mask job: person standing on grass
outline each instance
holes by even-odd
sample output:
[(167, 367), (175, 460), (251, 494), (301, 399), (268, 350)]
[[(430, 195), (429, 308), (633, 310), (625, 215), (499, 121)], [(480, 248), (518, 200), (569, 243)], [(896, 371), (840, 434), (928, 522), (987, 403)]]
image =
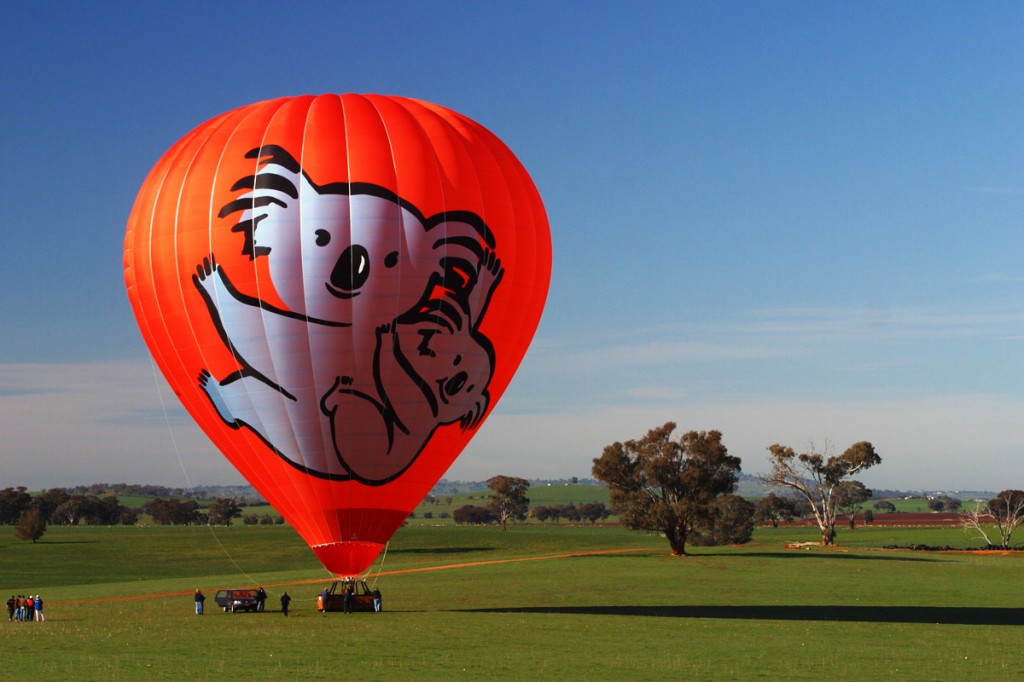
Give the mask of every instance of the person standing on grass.
[(343, 613), (351, 613), (352, 609), (352, 599), (353, 591), (351, 587), (345, 587), (343, 594)]
[(257, 606), (256, 611), (260, 613), (264, 612), (265, 602), (267, 598), (267, 594), (263, 587), (259, 585), (256, 595)]
[(203, 615), (204, 611), (203, 604), (205, 601), (205, 597), (201, 591), (201, 590), (197, 588), (194, 594), (195, 610), (196, 615)]
[(288, 615), (288, 610), (291, 599), (287, 592), (281, 594), (280, 600), (282, 613), (287, 617)]
[(45, 616), (43, 610), (43, 601), (39, 595), (36, 595), (34, 600), (35, 614), (35, 618), (36, 622), (45, 622)]
[(375, 587), (372, 592), (374, 611), (377, 612), (381, 612), (382, 603), (382, 599), (380, 591)]
[(9, 621), (13, 621), (14, 617), (15, 607), (16, 603), (15, 596), (11, 594), (11, 596), (6, 603), (9, 615)]
[(32, 595), (28, 595), (25, 600), (25, 606), (26, 610), (24, 619), (28, 622), (34, 621), (34, 600)]

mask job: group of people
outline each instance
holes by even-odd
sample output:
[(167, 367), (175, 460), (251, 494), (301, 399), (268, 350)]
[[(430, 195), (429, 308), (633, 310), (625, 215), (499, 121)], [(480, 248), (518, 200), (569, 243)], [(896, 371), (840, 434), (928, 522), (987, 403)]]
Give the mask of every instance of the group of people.
[(41, 622), (45, 621), (45, 617), (43, 609), (44, 605), (43, 601), (39, 595), (16, 595), (12, 595), (6, 602), (10, 621), (29, 622)]
[[(195, 611), (196, 615), (204, 615), (204, 605), (206, 598), (200, 589), (197, 588), (194, 593)], [(259, 586), (255, 594), (257, 603), (257, 612), (264, 612), (267, 594), (263, 587)], [(291, 598), (285, 591), (280, 598), (281, 610), (285, 616), (288, 616), (288, 610)]]
[[(351, 585), (346, 585), (342, 593), (343, 612), (348, 613), (353, 611), (354, 592)], [(256, 612), (263, 612), (268, 595), (261, 585), (255, 590)], [(200, 589), (196, 589), (193, 596), (196, 615), (203, 615), (204, 609), (205, 596)], [(325, 586), (318, 599), (318, 610), (326, 611), (329, 597), (331, 596), (329, 591)], [(291, 598), (286, 591), (280, 595), (281, 611), (284, 615), (288, 616)], [(374, 611), (381, 612), (381, 592), (376, 588), (371, 591)], [(38, 605), (37, 620), (42, 620), (42, 602), (36, 597)], [(14, 597), (8, 601), (9, 610), (13, 609)]]

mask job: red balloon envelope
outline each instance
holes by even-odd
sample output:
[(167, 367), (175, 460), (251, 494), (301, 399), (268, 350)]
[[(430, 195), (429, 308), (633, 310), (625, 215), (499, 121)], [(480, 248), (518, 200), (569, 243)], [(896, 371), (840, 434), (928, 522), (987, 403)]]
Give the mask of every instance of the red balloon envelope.
[(290, 522), (331, 572), (348, 577), (366, 569), (398, 527), (454, 461), (507, 387), (535, 332), (547, 294), (551, 263), (550, 234), (540, 197), (523, 167), (502, 142), (480, 125), (452, 111), (421, 101), (391, 96), (346, 94), (285, 98), (253, 104), (216, 117), (189, 133), (161, 158), (142, 185), (128, 222), (124, 259), (128, 295), (143, 336), (158, 365), (189, 413), (245, 478)]

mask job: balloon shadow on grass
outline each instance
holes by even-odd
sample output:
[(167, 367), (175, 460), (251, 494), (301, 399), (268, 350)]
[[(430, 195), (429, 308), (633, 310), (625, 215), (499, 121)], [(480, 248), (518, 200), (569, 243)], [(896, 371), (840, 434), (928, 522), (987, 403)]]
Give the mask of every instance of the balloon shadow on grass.
[(451, 611), (465, 613), (554, 614), (581, 616), (635, 616), (672, 618), (839, 622), (938, 624), (945, 625), (988, 625), (1017, 626), (1024, 625), (1024, 608), (913, 606), (851, 606), (845, 605), (785, 606), (688, 605), (684, 606), (581, 606), (456, 609)]
[[(911, 562), (947, 562), (953, 559), (937, 556), (912, 556), (909, 552), (885, 554), (851, 554), (836, 552), (818, 552), (793, 550), (784, 552), (772, 552), (758, 551), (729, 553), (712, 551), (705, 552), (698, 550), (683, 556), (673, 558), (683, 562), (708, 558), (738, 559), (749, 558), (783, 559), (790, 560), (805, 560), (815, 558), (830, 560), (890, 561)], [(641, 557), (661, 556), (668, 557), (668, 552), (653, 550), (649, 552), (628, 552), (609, 554), (582, 554), (566, 557), (565, 560), (584, 559), (590, 561), (610, 561)]]
[(876, 554), (829, 552), (820, 552), (793, 550), (785, 552), (748, 552), (728, 553), (716, 552), (698, 553), (687, 555), (694, 558), (707, 557), (718, 557), (739, 558), (743, 557), (781, 559), (802, 559), (815, 558), (845, 560), (878, 561), (923, 562), (943, 562), (952, 560), (946, 558), (934, 556), (912, 556), (908, 553)]
[(488, 552), (496, 550), (492, 547), (441, 547), (439, 548), (419, 548), (397, 549), (390, 549), (388, 553), (397, 554), (456, 554), (480, 552)]

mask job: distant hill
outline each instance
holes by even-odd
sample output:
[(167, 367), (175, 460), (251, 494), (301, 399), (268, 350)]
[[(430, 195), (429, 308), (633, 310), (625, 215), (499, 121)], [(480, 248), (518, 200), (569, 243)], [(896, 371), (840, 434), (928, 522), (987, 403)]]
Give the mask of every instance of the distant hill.
[[(435, 496), (454, 495), (466, 493), (475, 493), (488, 491), (486, 481), (467, 481), (442, 479), (436, 483), (430, 494)], [(597, 486), (603, 487), (603, 484), (591, 478), (583, 478), (574, 477), (558, 479), (529, 479), (531, 488), (547, 486), (572, 485)]]
[[(98, 483), (61, 488), (70, 494), (113, 495), (124, 497), (196, 498), (200, 500), (219, 498), (233, 498), (241, 501), (249, 507), (268, 504), (256, 489), (248, 485), (206, 485), (189, 488), (178, 488), (147, 484), (107, 483)], [(907, 490), (874, 488), (873, 499), (926, 498), (945, 495), (963, 500), (988, 500), (994, 498), (997, 492), (981, 490)], [(469, 481), (442, 479), (431, 489), (430, 496), (439, 497), (469, 495), (489, 492), (485, 481)], [(542, 488), (573, 486), (589, 486), (604, 489), (604, 484), (592, 478), (571, 477), (556, 479), (530, 479), (531, 491), (535, 494)], [(740, 472), (736, 494), (749, 499), (757, 499), (765, 496), (773, 490), (765, 485), (755, 476)], [(576, 496), (589, 499), (595, 495), (586, 494)], [(550, 494), (541, 494), (545, 499)], [(553, 497), (561, 498), (556, 492)], [(605, 493), (597, 493), (598, 498)]]

